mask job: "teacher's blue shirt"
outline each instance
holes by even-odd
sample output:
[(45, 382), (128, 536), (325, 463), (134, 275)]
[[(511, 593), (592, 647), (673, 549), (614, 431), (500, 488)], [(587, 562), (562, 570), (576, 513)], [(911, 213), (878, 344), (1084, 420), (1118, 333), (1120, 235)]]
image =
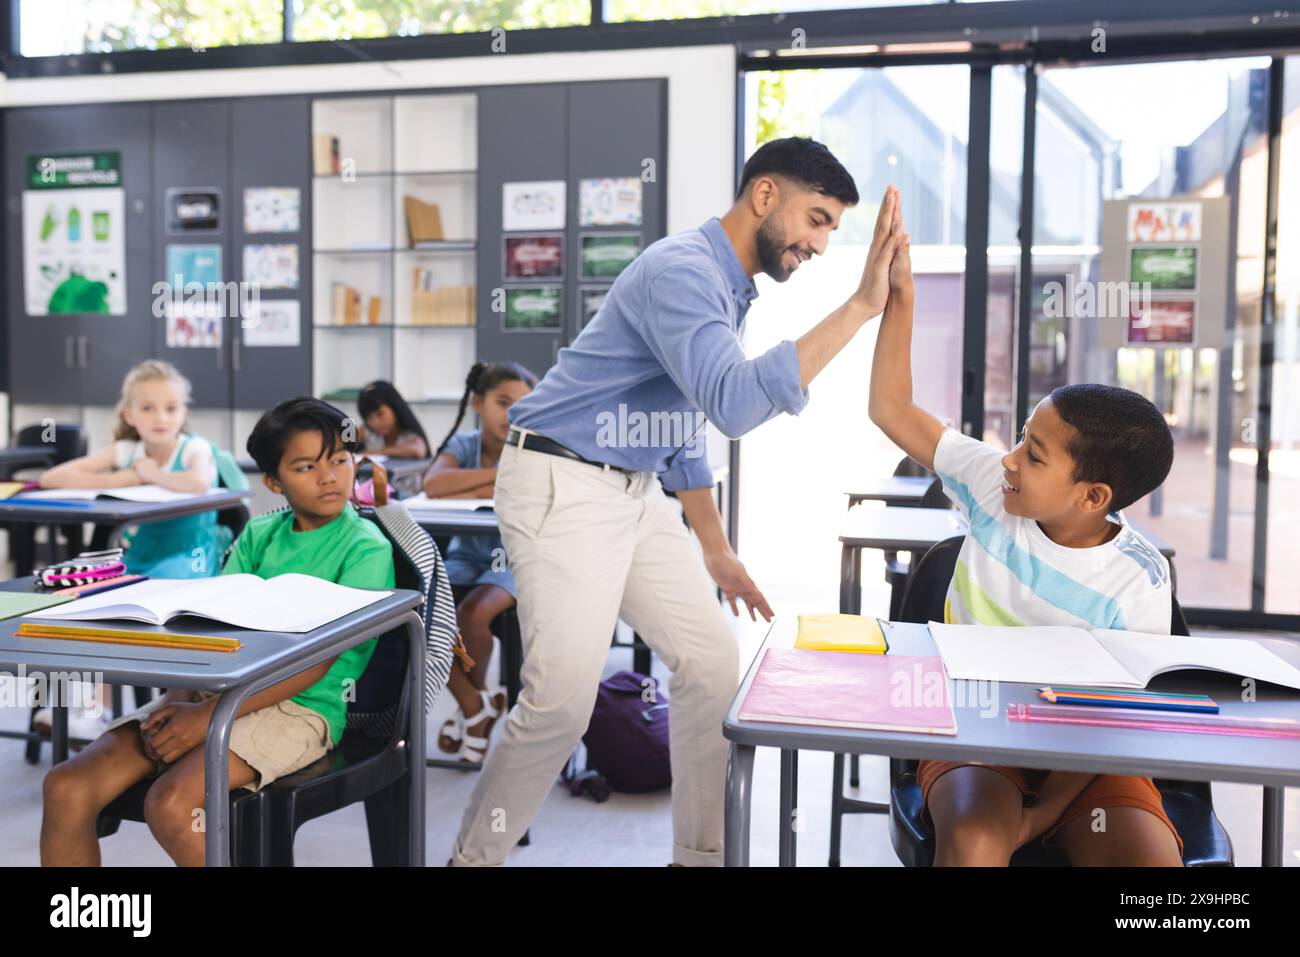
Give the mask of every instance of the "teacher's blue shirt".
[(602, 307), (530, 394), (519, 400), (509, 411), (510, 423), (540, 433), (591, 460), (640, 471), (655, 471), (668, 491), (712, 486), (712, 473), (705, 454), (703, 426), (705, 417), (728, 437), (737, 438), (781, 412), (798, 414), (809, 400), (801, 386), (796, 346), (788, 339), (755, 359), (746, 359), (739, 340), (746, 314), (756, 293), (717, 217), (700, 227), (661, 239), (648, 247), (616, 278)]

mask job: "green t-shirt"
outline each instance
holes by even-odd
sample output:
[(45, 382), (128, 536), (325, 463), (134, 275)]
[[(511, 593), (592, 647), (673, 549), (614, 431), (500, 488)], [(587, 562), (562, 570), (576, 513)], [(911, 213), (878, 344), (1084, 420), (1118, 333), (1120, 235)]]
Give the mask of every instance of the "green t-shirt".
[[(252, 573), (266, 579), (284, 573), (306, 574), (350, 587), (381, 590), (395, 588), (395, 576), (391, 544), (375, 524), (361, 517), (349, 503), (335, 521), (312, 531), (294, 531), (292, 510), (265, 514), (250, 521), (238, 538), (221, 573)], [(373, 654), (376, 642), (373, 638), (340, 654), (322, 679), (290, 699), (320, 714), (327, 721), (332, 742), (337, 745), (344, 731), (348, 697)]]

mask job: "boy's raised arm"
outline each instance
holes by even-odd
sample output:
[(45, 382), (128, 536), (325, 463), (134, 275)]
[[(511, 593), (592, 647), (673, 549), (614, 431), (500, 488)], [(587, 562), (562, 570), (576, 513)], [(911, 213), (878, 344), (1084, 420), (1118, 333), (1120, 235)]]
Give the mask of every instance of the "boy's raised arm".
[(912, 326), (915, 294), (910, 261), (910, 239), (905, 233), (895, 253), (890, 270), (890, 294), (878, 332), (871, 374), (869, 405), (869, 417), (897, 445), (917, 463), (928, 469), (933, 469), (935, 450), (945, 427), (937, 418), (914, 404), (912, 396), (911, 351)]

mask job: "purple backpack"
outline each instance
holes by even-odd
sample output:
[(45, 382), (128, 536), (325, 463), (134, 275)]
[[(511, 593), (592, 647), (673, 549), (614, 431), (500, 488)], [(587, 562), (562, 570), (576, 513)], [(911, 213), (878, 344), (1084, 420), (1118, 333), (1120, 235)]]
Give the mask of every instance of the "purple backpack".
[(653, 791), (670, 786), (668, 702), (666, 692), (653, 678), (630, 671), (621, 671), (601, 682), (591, 720), (583, 741), (587, 749), (587, 765), (600, 773), (614, 790), (633, 793)]

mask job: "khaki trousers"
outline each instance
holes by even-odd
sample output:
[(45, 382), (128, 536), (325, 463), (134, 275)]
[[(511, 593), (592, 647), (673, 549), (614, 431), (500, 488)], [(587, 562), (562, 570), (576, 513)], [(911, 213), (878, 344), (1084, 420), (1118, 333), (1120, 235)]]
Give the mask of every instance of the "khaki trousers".
[(720, 728), (738, 683), (737, 645), (695, 542), (652, 473), (627, 474), (508, 445), (499, 461), (495, 498), (503, 542), (517, 585), (523, 645), (522, 691), (480, 773), (454, 849), (453, 864), (498, 865), (522, 837), (589, 723), (617, 618), (629, 624), (670, 669), (669, 700), (674, 862), (686, 865), (720, 865), (722, 858), (724, 786), (728, 747)]

